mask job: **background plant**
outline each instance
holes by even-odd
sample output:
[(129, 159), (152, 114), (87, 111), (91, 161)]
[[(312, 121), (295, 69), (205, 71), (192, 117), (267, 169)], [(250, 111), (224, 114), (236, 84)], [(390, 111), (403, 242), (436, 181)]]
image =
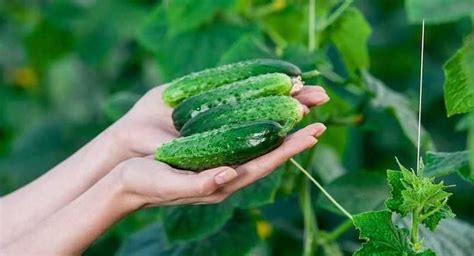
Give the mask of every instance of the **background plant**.
[[(390, 190), (386, 178), (386, 169), (396, 169), (395, 155), (405, 166), (415, 166), (416, 112), (420, 47), (420, 21), (426, 18), (425, 61), (423, 116), (424, 133), (422, 139), (426, 175), (456, 186), (446, 189), (450, 193), (449, 204), (457, 218), (443, 221), (433, 234), (421, 227), (419, 236), (424, 237), (424, 245), (441, 255), (469, 255), (474, 249), (472, 185), (474, 162), (474, 136), (474, 63), (473, 4), (468, 0), (445, 1), (441, 0), (371, 1), (305, 0), (139, 1), (4, 1), (0, 3), (0, 193), (7, 193), (35, 178), (93, 137), (129, 108), (136, 98), (151, 87), (192, 71), (249, 58), (268, 57), (290, 60), (306, 71), (317, 68), (323, 72), (323, 77), (307, 82), (323, 85), (330, 94), (331, 102), (310, 114), (303, 123), (322, 121), (330, 127), (318, 145), (295, 158), (352, 214), (383, 209)], [(340, 211), (327, 201), (293, 165), (287, 164), (260, 182), (238, 193), (219, 205), (165, 208), (140, 211), (124, 219), (85, 252), (90, 255), (106, 253), (156, 255), (243, 255), (251, 253), (262, 255), (283, 255), (308, 254), (337, 255), (350, 254), (361, 246), (357, 233)], [(403, 219), (396, 224), (405, 225)]]

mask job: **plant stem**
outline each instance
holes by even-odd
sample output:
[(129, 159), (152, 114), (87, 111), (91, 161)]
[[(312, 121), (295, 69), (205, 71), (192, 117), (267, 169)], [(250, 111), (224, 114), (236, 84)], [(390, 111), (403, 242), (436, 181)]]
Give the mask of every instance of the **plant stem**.
[(300, 165), (292, 158), (290, 158), (290, 160), (295, 167), (296, 167), (306, 175), (316, 186), (330, 201), (332, 203), (345, 215), (351, 220), (353, 219), (352, 215), (339, 204), (316, 180)]
[(308, 13), (308, 49), (311, 53), (315, 48), (315, 24), (316, 20), (315, 13), (315, 0), (309, 0)]
[(300, 200), (303, 213), (304, 221), (304, 239), (303, 256), (311, 256), (316, 255), (317, 245), (315, 238), (317, 235), (318, 230), (317, 228), (316, 217), (313, 210), (311, 201), (311, 187), (309, 181), (305, 180), (303, 184), (302, 190), (300, 196)]
[(419, 249), (418, 232), (419, 228), (418, 227), (420, 223), (419, 216), (420, 209), (416, 208), (412, 213), (412, 218), (411, 237), (411, 241), (416, 251), (417, 249), (418, 247)]
[(332, 232), (328, 233), (326, 237), (325, 242), (330, 242), (335, 240), (338, 238), (353, 226), (353, 224), (352, 220), (346, 220), (346, 221), (337, 226)]
[(326, 20), (322, 22), (320, 26), (319, 25), (316, 30), (321, 31), (325, 29), (330, 25), (335, 22), (348, 7), (352, 4), (353, 0), (347, 0), (339, 6)]
[(304, 80), (316, 77), (321, 75), (321, 72), (317, 70), (310, 70), (312, 71), (308, 71), (301, 74), (301, 78)]

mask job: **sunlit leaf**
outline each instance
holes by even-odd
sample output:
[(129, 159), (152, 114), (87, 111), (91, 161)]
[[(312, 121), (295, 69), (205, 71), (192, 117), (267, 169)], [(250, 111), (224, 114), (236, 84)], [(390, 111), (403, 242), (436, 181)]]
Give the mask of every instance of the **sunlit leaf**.
[(369, 66), (369, 59), (367, 42), (371, 33), (371, 28), (369, 24), (365, 19), (362, 13), (355, 8), (350, 7), (346, 10), (342, 16), (338, 18), (336, 22), (329, 27), (329, 31), (331, 40), (335, 45), (339, 51), (348, 69), (351, 71), (358, 69), (367, 69)]
[(219, 65), (231, 63), (246, 60), (258, 58), (276, 58), (276, 56), (272, 50), (266, 45), (262, 35), (254, 33), (243, 36), (232, 45), (222, 56), (219, 61)]
[(353, 221), (355, 226), (360, 232), (360, 238), (366, 241), (358, 251), (356, 251), (354, 255), (358, 255), (362, 256), (369, 255), (395, 255), (418, 256), (434, 256), (435, 254), (429, 250), (417, 254), (411, 247), (408, 238), (408, 230), (399, 228), (392, 223), (392, 213), (388, 211), (380, 211), (376, 212), (368, 212), (352, 216), (354, 217)]
[[(449, 116), (456, 114), (469, 112), (474, 109), (474, 34), (470, 34), (465, 40), (462, 48), (456, 52), (456, 53), (451, 59), (447, 61), (444, 67), (445, 76), (444, 93), (446, 107), (448, 115)], [(472, 2), (473, 6), (474, 2)]]
[(440, 221), (443, 219), (455, 216), (447, 204), (447, 200), (452, 194), (445, 191), (445, 187), (442, 181), (438, 183), (434, 182), (433, 178), (424, 177), (416, 175), (413, 171), (408, 170), (399, 163), (400, 171), (387, 170), (387, 177), (390, 187), (390, 196), (385, 203), (387, 207), (392, 211), (399, 213), (402, 217), (416, 212), (421, 216), (425, 216), (420, 221), (431, 230), (435, 230)]
[(234, 0), (221, 0), (217, 1), (211, 0), (203, 0), (199, 1), (189, 0), (174, 0), (168, 2), (167, 10), (168, 14), (168, 21), (171, 34), (175, 34), (193, 29), (204, 23), (208, 23), (218, 12), (228, 9), (234, 6), (236, 1)]

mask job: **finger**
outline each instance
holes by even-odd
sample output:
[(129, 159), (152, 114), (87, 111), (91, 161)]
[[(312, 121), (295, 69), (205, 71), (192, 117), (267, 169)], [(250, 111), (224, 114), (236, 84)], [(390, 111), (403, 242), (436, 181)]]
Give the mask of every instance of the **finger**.
[(217, 168), (211, 169), (192, 175), (179, 175), (180, 178), (184, 187), (179, 187), (180, 192), (179, 198), (200, 197), (211, 195), (213, 193), (220, 187), (236, 178), (239, 175), (235, 169), (228, 167), (219, 167)]
[(323, 134), (326, 128), (323, 124), (317, 123), (318, 124), (313, 124), (306, 127), (289, 136), (281, 146), (271, 152), (257, 158), (237, 168), (240, 178), (232, 182), (222, 188), (222, 193), (232, 193), (237, 190), (246, 186), (267, 175), (290, 158), (310, 147), (314, 146), (317, 142), (317, 137)]
[(302, 104), (307, 106), (308, 107), (318, 106), (323, 104), (329, 101), (329, 96), (325, 93), (327, 92), (323, 91), (317, 87), (304, 87), (298, 94), (294, 95), (294, 99), (295, 98)]

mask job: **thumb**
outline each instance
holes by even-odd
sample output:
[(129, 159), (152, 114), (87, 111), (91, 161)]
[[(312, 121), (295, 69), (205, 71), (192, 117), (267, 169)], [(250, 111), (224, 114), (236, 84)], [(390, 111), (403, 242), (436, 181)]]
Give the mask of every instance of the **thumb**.
[(188, 179), (189, 187), (191, 188), (188, 195), (190, 197), (198, 197), (207, 196), (213, 193), (221, 186), (235, 179), (238, 175), (237, 171), (230, 167), (219, 167), (207, 170), (206, 170), (195, 175), (190, 175), (184, 176)]

